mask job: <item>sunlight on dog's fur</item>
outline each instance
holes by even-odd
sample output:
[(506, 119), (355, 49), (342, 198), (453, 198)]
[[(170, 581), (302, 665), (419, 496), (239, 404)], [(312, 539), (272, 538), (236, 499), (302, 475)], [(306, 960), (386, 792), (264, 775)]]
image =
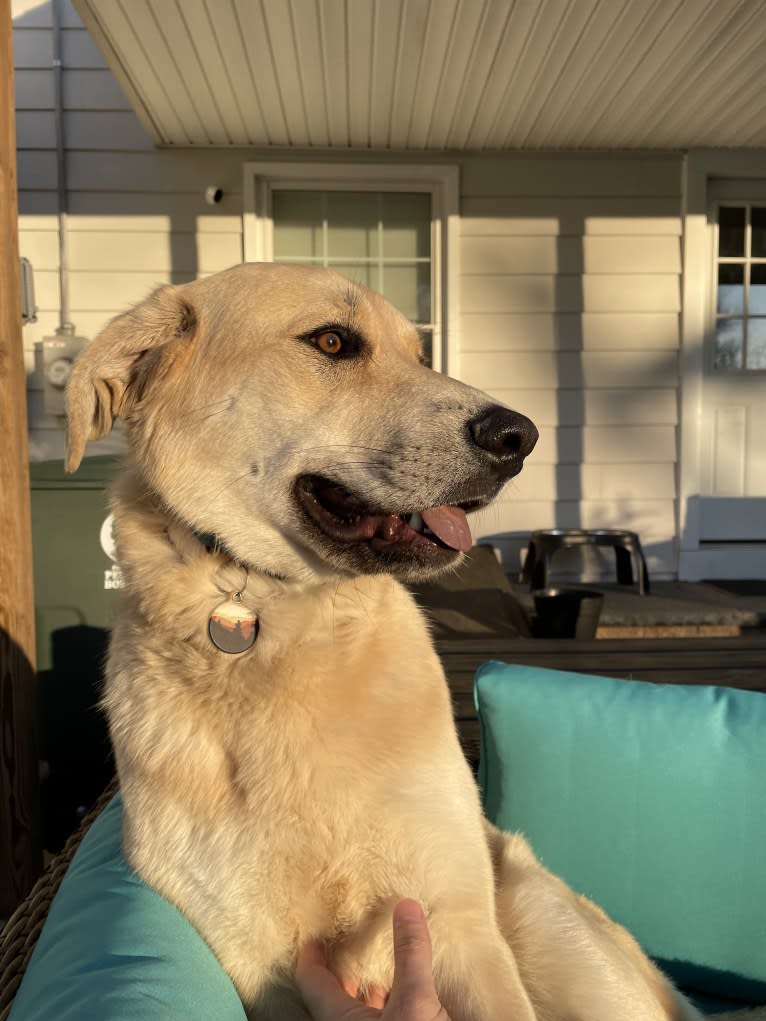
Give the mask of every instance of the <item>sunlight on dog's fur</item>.
[[(457, 740), (447, 685), (421, 612), (398, 579), (425, 578), (456, 563), (472, 541), (464, 513), (486, 505), (518, 470), (537, 439), (533, 424), (473, 389), (422, 366), (416, 330), (381, 297), (327, 269), (247, 264), (188, 285), (161, 288), (135, 309), (113, 320), (85, 351), (74, 369), (68, 393), (68, 469), (77, 469), (87, 440), (105, 436), (118, 416), (126, 425), (127, 469), (113, 496), (118, 554), (126, 584), (110, 650), (105, 699), (124, 801), (126, 853), (135, 869), (189, 917), (229, 972), (251, 1017), (287, 1021), (307, 1018), (291, 979), (298, 949), (308, 938), (326, 939), (334, 969), (362, 986), (391, 987), (390, 919), (393, 905), (405, 895), (421, 901), (430, 920), (437, 991), (453, 1021), (688, 1021), (699, 1016), (668, 984), (625, 931), (543, 869), (521, 837), (503, 835), (482, 821), (478, 792)], [(220, 650), (210, 638), (209, 616), (224, 603), (257, 620), (257, 638), (234, 655)]]

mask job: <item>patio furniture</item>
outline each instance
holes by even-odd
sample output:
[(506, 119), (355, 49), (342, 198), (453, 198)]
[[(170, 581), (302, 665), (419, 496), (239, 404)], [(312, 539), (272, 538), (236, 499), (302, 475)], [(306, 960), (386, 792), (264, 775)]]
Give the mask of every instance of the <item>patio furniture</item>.
[(735, 637), (636, 638), (610, 638), (573, 641), (569, 639), (510, 639), (500, 636), (437, 639), (436, 646), (447, 676), (462, 748), (469, 763), (476, 769), (479, 759), (479, 726), (473, 691), (474, 674), (483, 663), (493, 659), (531, 666), (652, 682), (658, 684), (693, 685), (706, 684), (766, 692), (766, 629), (755, 628)]
[(0, 931), (0, 1021), (7, 1021), (16, 994), (47, 918), (49, 910), (73, 857), (86, 833), (117, 791), (116, 777), (106, 788), (85, 816), (77, 830), (70, 836), (62, 850), (54, 857), (40, 876), (26, 897), (16, 909)]
[(762, 919), (766, 908), (766, 874), (762, 866), (766, 829), (766, 793), (763, 786), (766, 760), (766, 694), (709, 685), (663, 685), (491, 661), (480, 668), (475, 681), (475, 697), (481, 722), (481, 764), (479, 775), (487, 817), (503, 829), (522, 832), (547, 868), (627, 927), (645, 951), (704, 1014), (766, 1004), (766, 944)]
[(615, 550), (617, 581), (621, 584), (630, 585), (634, 583), (633, 565), (635, 565), (639, 591), (642, 595), (650, 593), (648, 572), (639, 537), (635, 532), (617, 529), (586, 530), (582, 529), (551, 529), (532, 532), (520, 580), (529, 584), (532, 590), (541, 590), (547, 588), (552, 558), (561, 550), (588, 547), (611, 547)]
[[(461, 743), (470, 762), (478, 764), (479, 725), (473, 691), (475, 669), (490, 659), (505, 659), (534, 668), (542, 666), (619, 677), (636, 678), (685, 686), (717, 684), (766, 692), (766, 631), (756, 631), (736, 638), (715, 639), (597, 640), (587, 641), (523, 639), (499, 636), (437, 639), (437, 647), (447, 672)], [(98, 817), (102, 839), (116, 808), (114, 786), (107, 790), (86, 820), (52, 863), (0, 934), (0, 1021), (7, 1021), (16, 994), (60, 884), (92, 820)], [(86, 927), (84, 919), (74, 919), (72, 931), (75, 942)], [(82, 1021), (83, 1015), (58, 1013), (56, 1021)], [(53, 1015), (15, 1014), (12, 1020), (45, 1019)], [(223, 975), (215, 977), (226, 997), (230, 991)], [(593, 718), (603, 731), (602, 715), (599, 711)], [(111, 815), (103, 819), (104, 806), (110, 804)], [(675, 729), (680, 736), (685, 733), (682, 722)], [(177, 1016), (166, 1010), (162, 1021)], [(84, 980), (80, 974), (76, 986), (82, 989)], [(118, 841), (117, 828), (108, 837)], [(122, 1016), (144, 1016), (140, 1011)], [(108, 1015), (99, 1015), (99, 1021), (105, 1021)], [(643, 685), (641, 689), (651, 689), (655, 685)], [(182, 1020), (190, 1021), (193, 1013)]]
[(602, 593), (583, 589), (557, 588), (548, 588), (534, 591), (534, 598), (536, 617), (533, 627), (533, 636), (544, 638), (569, 638), (583, 640), (595, 638), (597, 631), (604, 598)]
[(430, 582), (411, 583), (408, 587), (428, 616), (432, 635), (436, 640), (457, 638), (484, 637), (530, 638), (529, 622), (523, 608), (514, 594), (506, 575), (492, 547), (488, 545), (476, 545), (466, 554), (457, 568)]

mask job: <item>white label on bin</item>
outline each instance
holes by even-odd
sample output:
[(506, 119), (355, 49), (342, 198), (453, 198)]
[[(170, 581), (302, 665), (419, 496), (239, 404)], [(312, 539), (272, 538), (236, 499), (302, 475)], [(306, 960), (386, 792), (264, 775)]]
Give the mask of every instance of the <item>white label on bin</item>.
[(116, 545), (114, 537), (114, 514), (109, 514), (103, 522), (100, 532), (100, 541), (103, 551), (113, 562), (113, 567), (104, 571), (104, 590), (115, 590), (123, 587), (123, 580), (121, 570), (117, 563)]
[(114, 515), (110, 514), (105, 518), (100, 531), (100, 543), (105, 554), (115, 563), (117, 562), (116, 545), (114, 534)]
[(112, 590), (121, 589), (123, 586), (123, 579), (121, 570), (118, 565), (115, 564), (112, 568), (105, 571), (104, 574), (104, 590)]

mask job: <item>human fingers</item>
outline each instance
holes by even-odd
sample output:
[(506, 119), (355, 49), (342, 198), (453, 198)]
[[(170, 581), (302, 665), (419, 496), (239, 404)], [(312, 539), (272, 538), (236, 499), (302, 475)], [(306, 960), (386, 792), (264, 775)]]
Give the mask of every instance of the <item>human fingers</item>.
[(367, 1007), (349, 995), (342, 987), (336, 977), (327, 966), (323, 944), (318, 941), (311, 941), (304, 946), (299, 953), (295, 973), (295, 979), (305, 1004), (315, 1021), (337, 1021), (342, 1018), (346, 1021), (376, 1021), (380, 1016), (380, 1011)]
[(377, 987), (370, 987), (364, 995), (364, 1001), (366, 1005), (380, 1009), (384, 1008), (388, 997), (385, 991)]

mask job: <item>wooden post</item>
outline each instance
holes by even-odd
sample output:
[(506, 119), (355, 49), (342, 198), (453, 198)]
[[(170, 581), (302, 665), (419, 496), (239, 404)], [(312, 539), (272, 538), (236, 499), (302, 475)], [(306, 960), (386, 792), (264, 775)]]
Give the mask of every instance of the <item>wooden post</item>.
[(0, 916), (6, 916), (28, 891), (41, 868), (35, 671), (34, 608), (25, 372), (21, 326), (17, 206), (16, 155), (11, 0), (0, 0)]

